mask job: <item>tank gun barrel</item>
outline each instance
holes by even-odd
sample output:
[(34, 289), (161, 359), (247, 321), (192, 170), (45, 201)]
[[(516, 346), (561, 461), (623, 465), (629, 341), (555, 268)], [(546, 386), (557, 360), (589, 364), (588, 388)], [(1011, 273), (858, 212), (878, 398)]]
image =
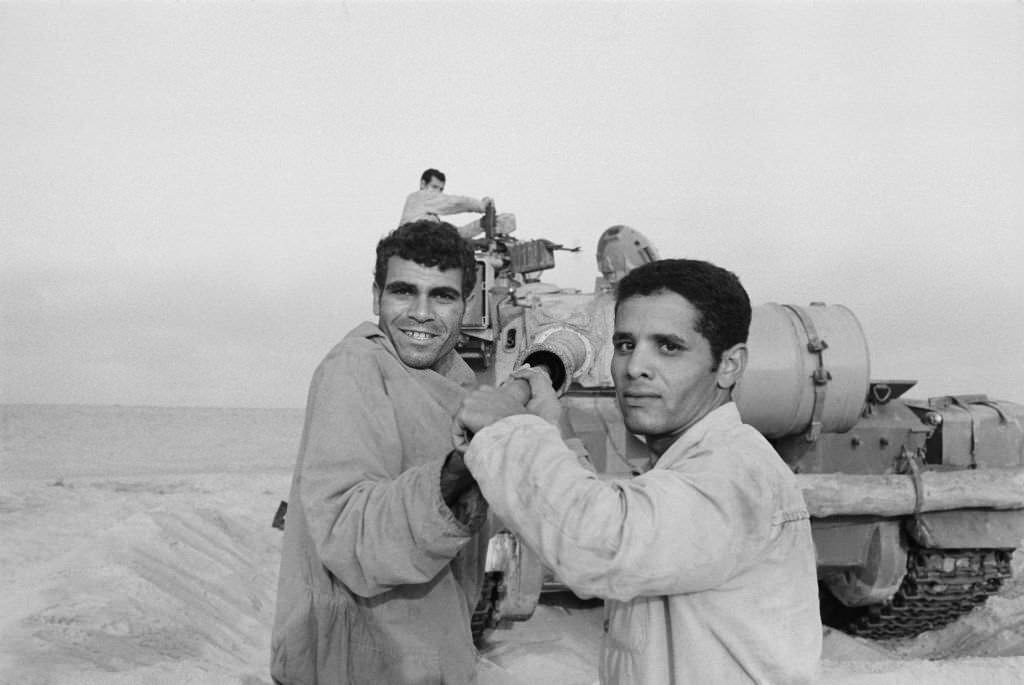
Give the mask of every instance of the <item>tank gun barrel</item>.
[[(523, 354), (521, 364), (545, 372), (557, 394), (562, 395), (567, 391), (577, 372), (586, 369), (592, 360), (592, 345), (582, 333), (566, 326), (554, 326), (541, 332)], [(500, 386), (514, 398), (525, 405), (531, 397), (531, 390), (527, 381), (510, 377)]]

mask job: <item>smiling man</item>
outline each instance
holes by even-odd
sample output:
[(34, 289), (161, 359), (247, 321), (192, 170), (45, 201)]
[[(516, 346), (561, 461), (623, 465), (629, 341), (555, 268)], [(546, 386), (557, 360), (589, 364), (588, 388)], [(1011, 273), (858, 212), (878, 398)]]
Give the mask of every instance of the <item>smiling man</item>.
[(606, 617), (600, 671), (602, 683), (653, 685), (663, 683), (813, 683), (821, 644), (814, 551), (806, 507), (791, 471), (757, 430), (743, 423), (730, 395), (745, 368), (751, 310), (747, 294), (734, 274), (701, 260), (662, 260), (639, 266), (621, 280), (617, 292), (611, 369), (625, 426), (645, 440), (652, 453), (650, 469), (632, 480), (602, 481), (564, 443), (562, 409), (548, 380), (539, 371), (525, 370), (515, 374), (529, 382), (532, 396), (525, 408), (502, 389), (483, 388), (468, 395), (457, 415), (455, 429), (475, 434), (463, 458), (493, 510), (578, 594), (606, 599)]
[(311, 685), (437, 683), (473, 683), (476, 662), (469, 617), (479, 593), (485, 539), (476, 534), (486, 517), (486, 505), (459, 459), (457, 473), (448, 467), (453, 413), (476, 377), (455, 351), (467, 296), (474, 287), (476, 272), (473, 251), (450, 224), (427, 221), (404, 225), (379, 241), (372, 294), (377, 323), (363, 323), (350, 332), (318, 366), (310, 386), (305, 424), (289, 498), (272, 643), (271, 670), (275, 683)]

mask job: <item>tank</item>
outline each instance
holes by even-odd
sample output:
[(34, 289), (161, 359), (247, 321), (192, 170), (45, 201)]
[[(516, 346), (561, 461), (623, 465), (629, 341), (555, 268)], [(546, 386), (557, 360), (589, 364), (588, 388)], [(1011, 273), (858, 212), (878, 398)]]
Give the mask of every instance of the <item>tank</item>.
[[(823, 623), (872, 639), (907, 637), (951, 623), (998, 591), (1011, 573), (1011, 556), (1024, 535), (1024, 405), (979, 394), (905, 399), (915, 380), (871, 378), (868, 342), (854, 313), (843, 305), (814, 302), (807, 305), (767, 303), (753, 306), (747, 369), (734, 394), (742, 418), (766, 436), (796, 475), (811, 514)], [(640, 233), (624, 225), (609, 227), (597, 242), (598, 275), (592, 292), (564, 289), (540, 279), (564, 247), (547, 239), (525, 240), (495, 234), (484, 216), (485, 238), (476, 242), (479, 283), (468, 305), (458, 350), (483, 383), (498, 385), (523, 362), (546, 369), (597, 471), (605, 478), (632, 478), (648, 459), (645, 444), (624, 429), (615, 401), (610, 366), (615, 284), (628, 270), (659, 255)], [(566, 589), (500, 521), (492, 519), (483, 593), (472, 623), (478, 641), (491, 628), (530, 617), (543, 592)]]

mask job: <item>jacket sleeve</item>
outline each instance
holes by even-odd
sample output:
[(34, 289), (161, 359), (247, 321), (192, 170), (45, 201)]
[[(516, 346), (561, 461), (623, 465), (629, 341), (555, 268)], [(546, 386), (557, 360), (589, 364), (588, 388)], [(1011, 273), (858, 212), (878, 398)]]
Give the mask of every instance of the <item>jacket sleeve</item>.
[(400, 223), (405, 223), (423, 218), (429, 215), (449, 215), (469, 212), (481, 213), (485, 210), (481, 200), (466, 196), (460, 196), (434, 192), (418, 191), (409, 195), (404, 206)]
[(472, 528), (458, 521), (440, 497), (440, 471), (445, 455), (441, 454), (423, 464), (402, 470), (403, 458), (399, 427), (380, 372), (372, 357), (343, 354), (328, 358), (317, 371), (311, 388), (300, 457), (300, 498), (318, 556), (327, 569), (356, 594), (367, 597), (377, 595), (395, 586), (428, 582), (446, 567), (472, 535)]
[(636, 478), (612, 481), (602, 480), (581, 465), (575, 453), (563, 444), (556, 428), (535, 417), (522, 415), (501, 420), (476, 434), (466, 454), (466, 462), (495, 514), (514, 530), (570, 588), (580, 594), (625, 601), (636, 597), (694, 592), (718, 586), (735, 573), (745, 557), (757, 553), (744, 547), (749, 539), (746, 520), (760, 516), (725, 472), (694, 475), (667, 469), (654, 469)]

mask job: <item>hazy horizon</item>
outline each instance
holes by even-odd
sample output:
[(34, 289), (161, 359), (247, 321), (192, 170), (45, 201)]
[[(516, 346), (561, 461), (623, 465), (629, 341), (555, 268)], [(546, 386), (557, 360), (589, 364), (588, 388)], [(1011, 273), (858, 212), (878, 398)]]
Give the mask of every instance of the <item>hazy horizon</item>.
[(371, 315), (370, 287), (374, 243), (397, 223), (404, 198), (427, 166), (445, 170), (451, 193), (495, 197), (499, 211), (516, 213), (520, 238), (548, 238), (583, 250), (556, 255), (560, 266), (544, 280), (587, 291), (594, 285), (596, 240), (608, 225), (627, 224), (643, 232), (664, 255), (709, 259), (738, 273), (755, 302), (844, 304), (860, 319), (871, 351), (872, 378), (917, 378), (911, 397), (971, 393), (1024, 401), (1024, 2), (983, 3), (201, 3), (1, 3), (0, 20), (0, 403), (301, 409), (315, 365), (348, 330)]

